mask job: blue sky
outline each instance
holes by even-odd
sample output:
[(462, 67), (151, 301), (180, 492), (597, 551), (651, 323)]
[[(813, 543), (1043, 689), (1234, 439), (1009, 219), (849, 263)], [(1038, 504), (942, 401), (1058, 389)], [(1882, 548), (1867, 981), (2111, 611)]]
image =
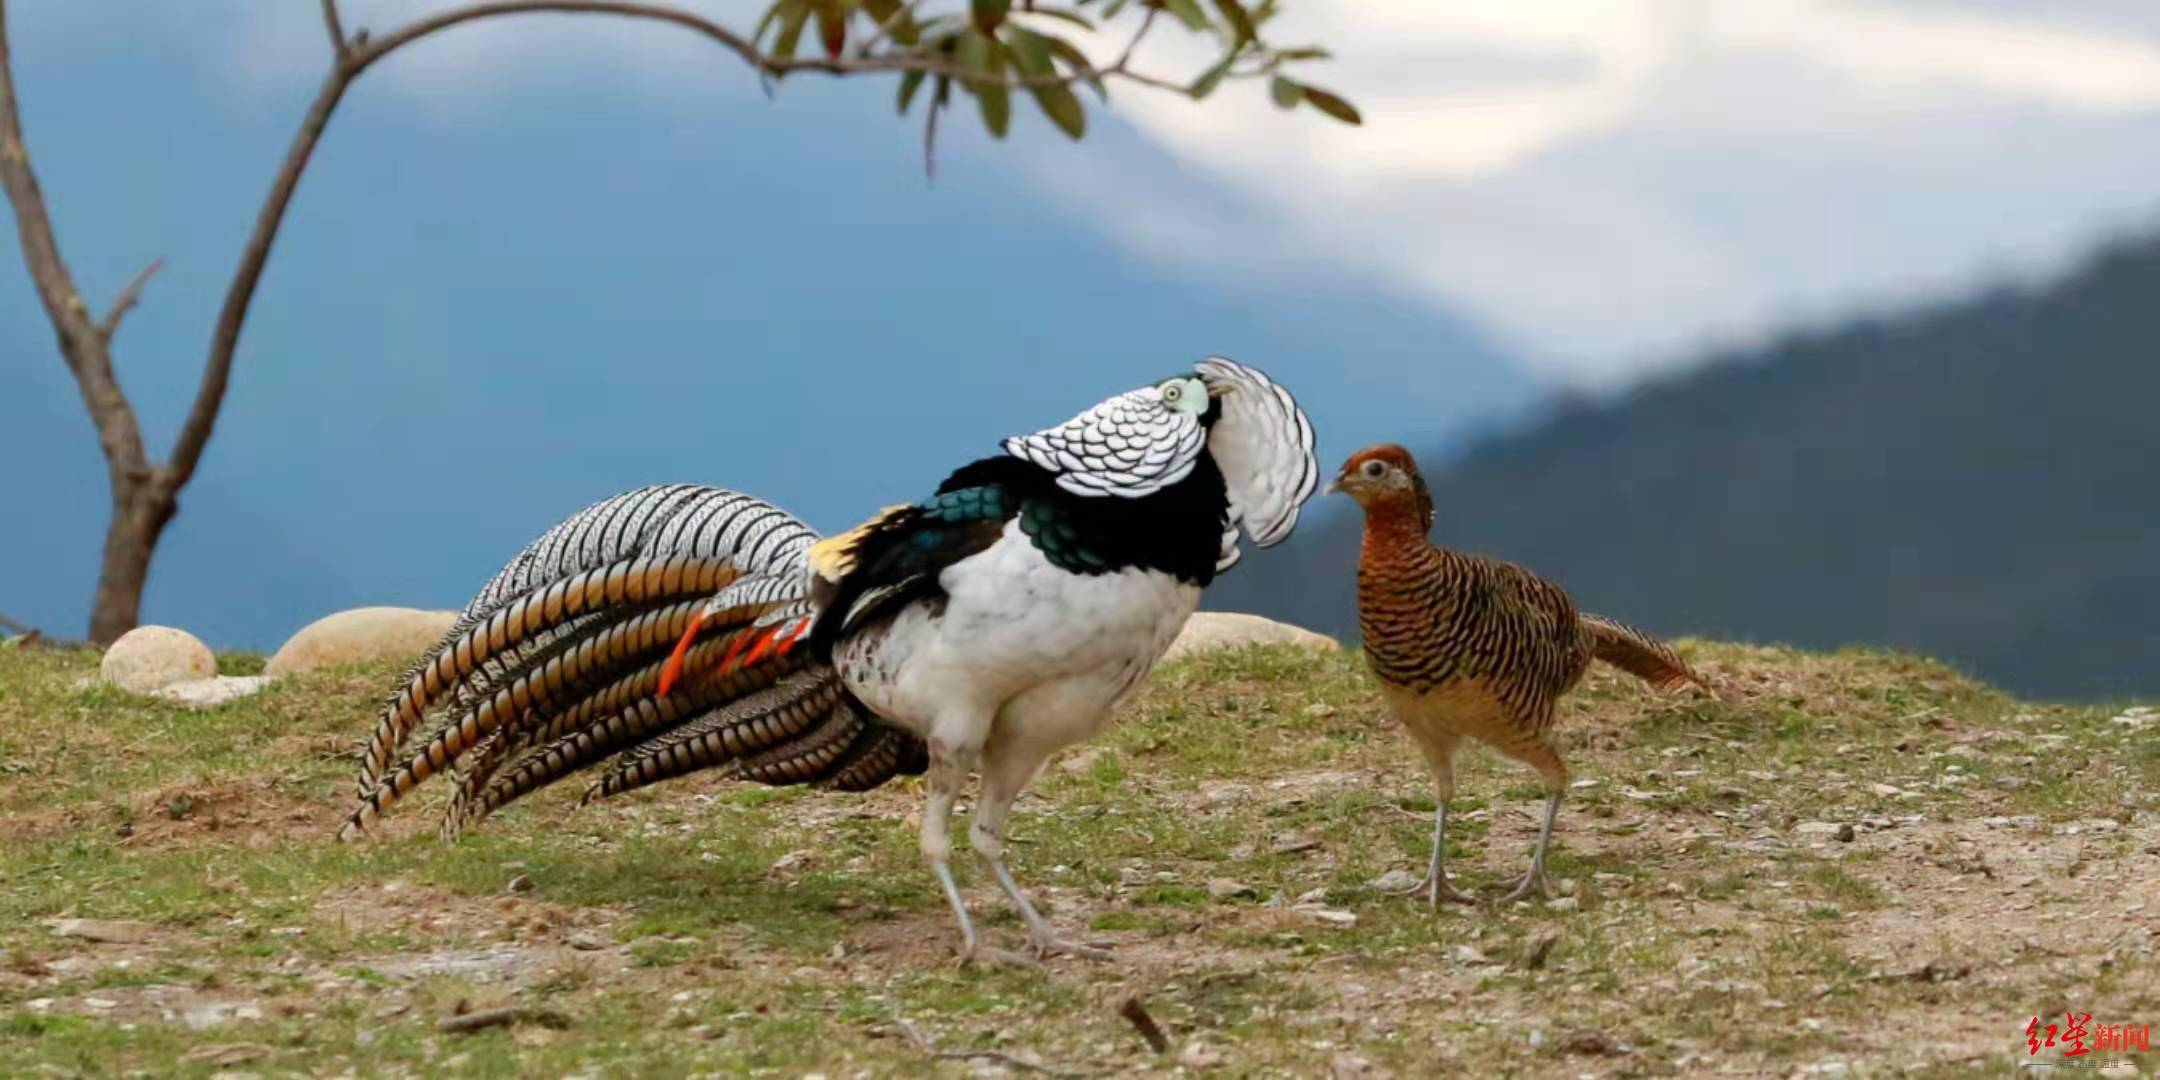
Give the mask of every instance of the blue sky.
[[(144, 613), (227, 646), (269, 647), (315, 615), (365, 602), (455, 606), (520, 543), (583, 503), (634, 484), (687, 478), (761, 493), (828, 529), (922, 490), (1008, 433), (1057, 421), (1100, 398), (1220, 351), (1277, 373), (1307, 401), (1329, 459), (1383, 437), (1429, 447), (1515, 416), (1552, 388), (1613, 390), (1719, 343), (2055, 268), (2096, 237), (2149, 220), (2160, 155), (2160, 11), (2106, 0), (2029, 8), (1942, 0), (1761, 0), (1742, 6), (1690, 2), (1298, 0), (1283, 33), (1330, 42), (1342, 58), (1315, 76), (1365, 107), (1364, 129), (1278, 113), (1249, 87), (1195, 105), (1130, 87), (1075, 148), (1030, 114), (1000, 146), (966, 123), (949, 123), (938, 183), (922, 178), (917, 127), (892, 117), (890, 82), (801, 80), (768, 102), (738, 64), (681, 35), (564, 18), (466, 28), (386, 62), (349, 96), (305, 182), (254, 308), (218, 434), (163, 546)], [(313, 3), (217, 0), (157, 5), (17, 2), (11, 27), (28, 137), (76, 276), (99, 306), (152, 256), (168, 260), (118, 341), (120, 372), (161, 454), (192, 392), (219, 297), (266, 184), (326, 58)], [(83, 625), (107, 497), (95, 441), (14, 250), (0, 262), (0, 424), (16, 464), (0, 473), (0, 500), (22, 524), (0, 532), (0, 611), (67, 633)], [(442, 0), (348, 0), (347, 25), (388, 27)], [(1146, 59), (1172, 74), (1206, 63), (1191, 45), (1168, 36)], [(747, 26), (747, 0), (694, 5)]]
[[(524, 540), (583, 503), (639, 483), (688, 479), (763, 493), (827, 529), (922, 492), (1006, 434), (1056, 422), (1094, 401), (1221, 351), (1277, 372), (1321, 415), (1357, 415), (1370, 427), (1326, 430), (1331, 455), (1366, 437), (1433, 437), (1525, 402), (1530, 384), (1458, 322), (1337, 273), (1273, 286), (1161, 264), (1123, 249), (1063, 201), (1030, 189), (1015, 159), (1046, 163), (1099, 151), (1134, 163), (1133, 184), (1201, 186), (1115, 124), (1074, 150), (1029, 117), (1008, 146), (954, 123), (936, 185), (922, 176), (916, 130), (893, 120), (888, 83), (801, 82), (768, 103), (732, 62), (662, 99), (617, 79), (523, 84), (492, 91), (484, 108), (443, 108), (370, 77), (345, 104), (298, 198), (250, 320), (221, 424), (156, 563), (144, 617), (189, 627), (219, 645), (269, 647), (313, 616), (365, 602), (455, 606)], [(225, 278), (306, 93), (256, 91), (152, 34), (103, 38), (19, 16), (13, 33), (28, 136), (76, 275), (99, 304), (153, 255), (169, 260), (116, 343), (122, 378), (162, 453), (191, 395)], [(23, 455), (0, 481), (0, 499), (33, 524), (0, 537), (0, 611), (60, 631), (79, 631), (94, 578), (106, 490), (96, 442), (14, 251), (0, 267), (0, 424)]]

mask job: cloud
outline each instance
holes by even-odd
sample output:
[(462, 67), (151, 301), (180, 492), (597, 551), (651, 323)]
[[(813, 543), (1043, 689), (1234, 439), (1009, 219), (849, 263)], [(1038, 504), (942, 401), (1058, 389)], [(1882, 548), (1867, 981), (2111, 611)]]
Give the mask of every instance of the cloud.
[[(2154, 204), (2149, 178), (2160, 173), (2160, 7), (2145, 0), (2088, 0), (2040, 5), (1997, 0), (1295, 0), (1270, 31), (1277, 40), (1325, 42), (1339, 58), (1308, 77), (1357, 101), (1368, 123), (1354, 130), (1307, 112), (1283, 116), (1259, 86), (1230, 85), (1200, 104), (1134, 87), (1117, 94), (1117, 114), (1187, 175), (1165, 183), (1155, 167), (1096, 147), (1038, 151), (1032, 176), (1139, 253), (1209, 275), (1335, 273), (1468, 316), (1555, 382), (1613, 387), (1718, 342), (1746, 341), (1773, 328), (1932, 297), (1996, 276), (2047, 273), (2108, 231), (2146, 221)], [(682, 32), (598, 19), (537, 18), (443, 35), (369, 78), (443, 109), (486, 109), (502, 89), (566, 78), (624, 78), (672, 98), (688, 80), (748, 80), (738, 66)], [(325, 50), (312, 3), (201, 0), (178, 30), (211, 31), (236, 79), (311, 82)], [(1150, 67), (1183, 76), (1207, 66), (1209, 43), (1167, 27), (1141, 52)], [(442, 0), (346, 0), (347, 25), (385, 27), (444, 6)], [(758, 0), (713, 0), (691, 6), (740, 27), (755, 22)], [(1123, 39), (1089, 44), (1103, 57)]]
[[(1746, 341), (1772, 328), (1932, 297), (1992, 275), (2048, 272), (2108, 230), (2146, 219), (2154, 200), (2147, 179), (2160, 169), (2160, 17), (2128, 6), (2050, 5), (2046, 21), (2014, 8), (1836, 0), (1632, 1), (1372, 0), (1357, 5), (1293, 4), (1276, 31), (1333, 45), (1340, 60), (1312, 76), (1360, 103), (1368, 124), (1349, 130), (1315, 116), (1280, 117), (1262, 96), (1232, 88), (1201, 104), (1126, 95), (1126, 115), (1157, 145), (1239, 191), (1252, 212), (1226, 229), (1247, 249), (1266, 238), (1307, 260), (1349, 266), (1478, 319), (1551, 379), (1592, 387), (1616, 385), (1718, 342)], [(1149, 214), (1124, 190), (1097, 203), (1098, 219), (1139, 249), (1154, 251)], [(1185, 69), (1205, 59), (1172, 43), (1149, 58)], [(1104, 185), (1070, 179), (1072, 190), (1102, 190)]]

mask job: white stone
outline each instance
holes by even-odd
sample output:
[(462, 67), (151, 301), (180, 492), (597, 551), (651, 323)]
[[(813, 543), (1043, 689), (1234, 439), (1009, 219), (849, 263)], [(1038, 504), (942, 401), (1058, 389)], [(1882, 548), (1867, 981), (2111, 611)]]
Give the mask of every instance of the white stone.
[(1167, 662), (1200, 652), (1239, 647), (1254, 644), (1288, 644), (1329, 651), (1339, 650), (1342, 646), (1335, 639), (1292, 625), (1249, 614), (1220, 612), (1197, 612), (1190, 617), (1164, 657)]
[(1218, 901), (1225, 901), (1240, 898), (1257, 897), (1257, 892), (1253, 886), (1238, 880), (1226, 878), (1215, 878), (1208, 881), (1206, 886), (1210, 897)]
[(1390, 870), (1367, 882), (1368, 887), (1376, 890), (1388, 892), (1406, 892), (1421, 882), (1422, 878), (1398, 867)]
[(216, 675), (215, 656), (204, 643), (189, 633), (172, 627), (146, 625), (127, 632), (105, 651), (100, 668), (102, 678), (130, 692), (147, 693), (176, 683), (210, 678)]
[(271, 682), (269, 676), (214, 676), (208, 679), (193, 680), (171, 684), (153, 692), (154, 696), (176, 701), (194, 708), (210, 708), (258, 692)]
[(329, 666), (362, 663), (383, 659), (414, 659), (438, 642), (455, 622), (458, 613), (395, 607), (367, 607), (348, 610), (320, 618), (289, 638), (266, 664), (265, 673), (275, 677)]

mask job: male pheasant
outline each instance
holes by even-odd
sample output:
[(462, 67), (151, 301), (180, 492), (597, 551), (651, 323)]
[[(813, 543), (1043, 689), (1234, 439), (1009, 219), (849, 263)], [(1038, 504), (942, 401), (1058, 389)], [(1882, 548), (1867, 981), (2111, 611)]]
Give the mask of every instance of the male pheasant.
[[(569, 773), (606, 760), (608, 769), (587, 796), (614, 794), (715, 765), (752, 782), (870, 789), (899, 774), (928, 772), (920, 844), (958, 923), (964, 961), (983, 951), (949, 869), (948, 815), (968, 773), (980, 770), (981, 790), (969, 833), (970, 844), (1027, 923), (1034, 954), (1100, 952), (1058, 939), (1004, 866), (1004, 825), (1012, 804), (1052, 752), (1092, 736), (1169, 647), (1212, 579), (1238, 560), (1241, 536), (1268, 547), (1287, 539), (1318, 480), (1312, 426), (1289, 393), (1257, 370), (1213, 357), (1186, 373), (1109, 399), (1062, 425), (1003, 441), (1003, 453), (961, 467), (923, 501), (892, 508), (826, 541), (784, 511), (743, 494), (687, 485), (642, 489), (596, 504), (548, 532), (508, 565), (390, 698), (364, 756), (359, 801), (345, 832), (358, 833), (429, 775), (457, 767), (462, 775), (444, 827), (452, 832)], [(408, 735), (431, 713), (441, 718), (434, 733), (397, 760)]]
[(1474, 738), (1537, 770), (1549, 794), (1530, 868), (1505, 900), (1546, 892), (1544, 860), (1569, 772), (1550, 736), (1557, 700), (1578, 682), (1593, 659), (1613, 664), (1664, 690), (1708, 686), (1671, 648), (1636, 629), (1599, 616), (1579, 613), (1563, 589), (1514, 564), (1436, 547), (1427, 540), (1434, 514), (1432, 499), (1411, 455), (1398, 445), (1382, 444), (1356, 452), (1329, 488), (1350, 494), (1364, 509), (1365, 525), (1358, 571), (1359, 617), (1367, 663), (1381, 683), (1389, 709), (1423, 749), (1437, 788), (1432, 849), (1427, 878), (1409, 892), (1464, 902), (1475, 899), (1451, 885), (1442, 867), (1447, 806), (1454, 793), (1453, 758), (1464, 736)]

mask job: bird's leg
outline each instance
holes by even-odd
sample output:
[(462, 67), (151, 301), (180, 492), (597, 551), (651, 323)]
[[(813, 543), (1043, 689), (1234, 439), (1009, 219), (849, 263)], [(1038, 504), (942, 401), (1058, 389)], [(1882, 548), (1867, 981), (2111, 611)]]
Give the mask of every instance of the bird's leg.
[(1429, 907), (1436, 908), (1441, 899), (1462, 903), (1476, 903), (1476, 898), (1454, 886), (1445, 873), (1443, 865), (1444, 837), (1447, 803), (1443, 800), (1436, 805), (1432, 847), (1427, 877), (1400, 894), (1414, 896), (1425, 894)]
[(1562, 794), (1556, 790), (1549, 794), (1544, 817), (1529, 869), (1513, 890), (1503, 898), (1503, 902), (1511, 902), (1524, 897), (1534, 891), (1542, 898), (1549, 898), (1550, 894), (1544, 874), (1544, 862)]
[(1476, 903), (1475, 897), (1458, 889), (1448, 880), (1443, 867), (1444, 837), (1447, 808), (1454, 792), (1452, 755), (1460, 740), (1457, 736), (1429, 731), (1420, 735), (1420, 744), (1426, 753), (1436, 788), (1436, 803), (1431, 854), (1426, 879), (1403, 891), (1401, 895), (1427, 895), (1429, 907), (1436, 908), (1442, 898), (1461, 903)]
[(1112, 954), (1103, 949), (1058, 937), (1011, 875), (1004, 861), (1004, 827), (1013, 803), (1048, 755), (1032, 745), (993, 741), (986, 756), (979, 802), (972, 817), (969, 833), (970, 844), (1029, 927), (1029, 948), (1039, 959), (1062, 954), (1094, 960), (1109, 960)]
[(1542, 733), (1550, 724), (1548, 720), (1531, 728), (1539, 733), (1514, 745), (1502, 747), (1504, 753), (1538, 771), (1549, 794), (1544, 816), (1529, 869), (1501, 902), (1506, 903), (1521, 899), (1534, 891), (1542, 898), (1550, 898), (1544, 871), (1544, 865), (1561, 797), (1569, 785), (1569, 772), (1557, 750)]
[(1014, 956), (981, 945), (964, 901), (959, 892), (949, 865), (950, 848), (949, 816), (959, 790), (968, 774), (970, 761), (980, 752), (964, 751), (933, 737), (929, 744), (930, 760), (925, 780), (928, 793), (921, 822), (920, 842), (923, 855), (930, 865), (953, 912), (961, 939), (959, 962), (964, 968), (982, 959), (1013, 962)]

